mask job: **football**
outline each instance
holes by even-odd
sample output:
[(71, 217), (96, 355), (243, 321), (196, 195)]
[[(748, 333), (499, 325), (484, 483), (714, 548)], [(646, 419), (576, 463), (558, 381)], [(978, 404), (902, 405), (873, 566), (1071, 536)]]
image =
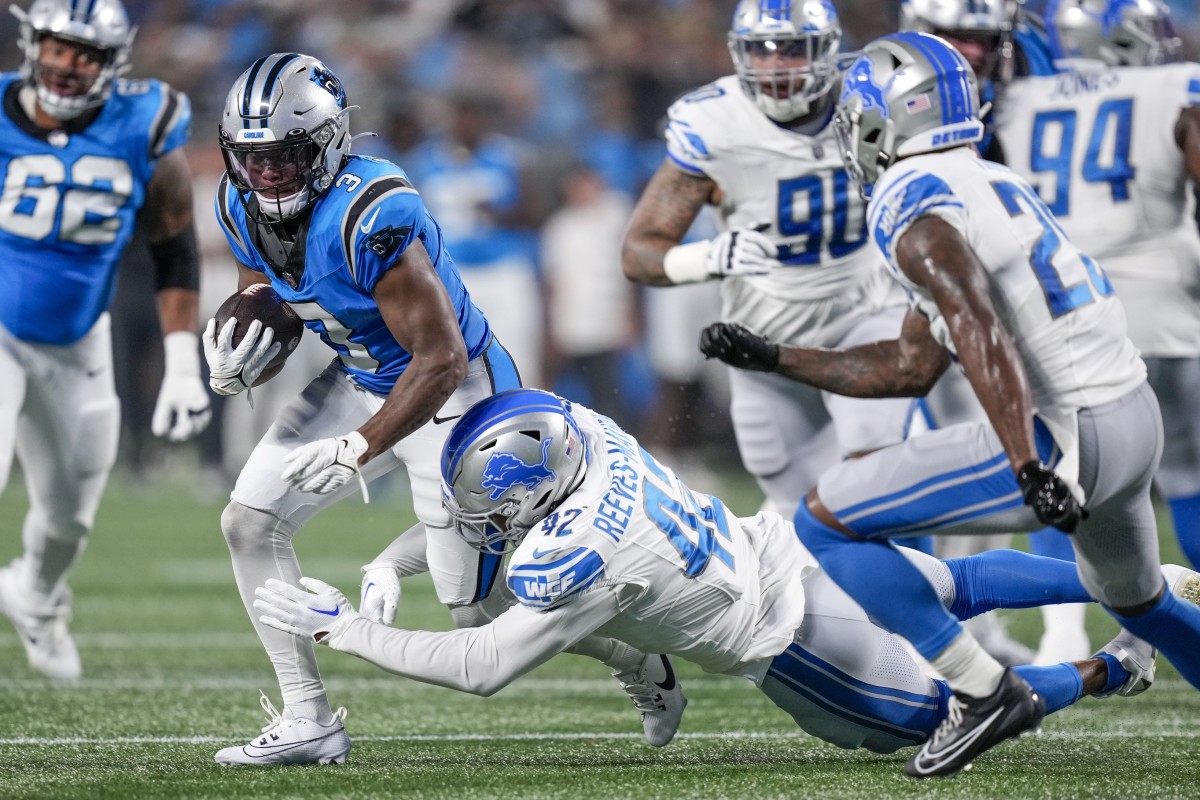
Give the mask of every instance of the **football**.
[(304, 328), (303, 322), (287, 302), (268, 284), (253, 284), (242, 291), (234, 294), (221, 304), (216, 313), (216, 331), (220, 331), (231, 317), (238, 320), (231, 340), (234, 346), (241, 342), (250, 323), (254, 320), (260, 320), (264, 327), (273, 328), (275, 341), (281, 343), (281, 349), (272, 359), (266, 368), (274, 373), (299, 345)]

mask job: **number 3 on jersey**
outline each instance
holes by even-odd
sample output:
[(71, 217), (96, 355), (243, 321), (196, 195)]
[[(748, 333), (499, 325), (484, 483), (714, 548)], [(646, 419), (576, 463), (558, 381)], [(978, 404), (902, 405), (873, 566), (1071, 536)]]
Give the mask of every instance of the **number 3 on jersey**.
[[(1136, 169), (1130, 162), (1133, 110), (1133, 98), (1105, 100), (1098, 108), (1083, 157), (1081, 175), (1086, 183), (1109, 183), (1113, 204), (1129, 200), (1129, 182), (1135, 178)], [(1044, 184), (1036, 187), (1049, 208), (1057, 216), (1068, 216), (1071, 211), (1071, 193), (1078, 113), (1072, 108), (1038, 112), (1033, 123), (1030, 157), (1030, 168), (1033, 173), (1052, 173), (1054, 177), (1053, 197)], [(1058, 148), (1048, 154), (1047, 139), (1058, 139)], [(1050, 132), (1057, 131), (1057, 138)]]

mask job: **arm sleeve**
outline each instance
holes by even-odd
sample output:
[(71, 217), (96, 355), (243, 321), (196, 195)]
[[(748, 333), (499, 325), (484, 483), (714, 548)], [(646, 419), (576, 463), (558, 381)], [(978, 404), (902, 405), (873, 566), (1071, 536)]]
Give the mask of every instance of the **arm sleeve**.
[(908, 227), (925, 215), (933, 214), (941, 218), (965, 236), (967, 235), (967, 222), (963, 203), (946, 182), (936, 175), (918, 171), (904, 177), (887, 188), (872, 208), (870, 216), (870, 232), (889, 263), (895, 265), (895, 246)]
[(536, 610), (520, 605), (513, 606), (486, 626), (443, 632), (398, 630), (359, 617), (328, 642), (333, 649), (350, 653), (397, 675), (440, 686), (483, 696), (489, 696), (594, 631), (618, 613), (620, 587), (599, 587), (575, 598), (572, 602), (550, 610)]

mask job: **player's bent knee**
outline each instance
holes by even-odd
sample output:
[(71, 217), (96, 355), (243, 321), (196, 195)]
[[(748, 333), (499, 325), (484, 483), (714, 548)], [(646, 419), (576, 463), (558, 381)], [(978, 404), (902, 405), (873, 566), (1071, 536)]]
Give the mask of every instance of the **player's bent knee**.
[(245, 506), (235, 501), (230, 501), (221, 514), (221, 529), (230, 551), (240, 551), (260, 547), (269, 542), (274, 535), (282, 530), (283, 522), (275, 515)]

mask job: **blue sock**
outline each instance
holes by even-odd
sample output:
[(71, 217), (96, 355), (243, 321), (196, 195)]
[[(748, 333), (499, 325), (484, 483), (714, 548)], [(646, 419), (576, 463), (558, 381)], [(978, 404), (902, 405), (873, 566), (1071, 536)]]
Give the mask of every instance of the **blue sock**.
[(1082, 697), (1083, 685), (1082, 676), (1074, 666), (1067, 664), (1057, 664), (1048, 666), (1018, 666), (1013, 668), (1045, 701), (1046, 713), (1052, 713), (1073, 704)]
[(949, 611), (963, 620), (997, 608), (1026, 608), (1049, 604), (1093, 601), (1078, 578), (1076, 565), (1072, 562), (1032, 555), (1013, 550), (992, 550), (968, 557), (943, 561), (954, 576), (955, 600)]
[(1170, 510), (1177, 538), (1181, 548), (1193, 569), (1200, 569), (1200, 493), (1189, 497), (1169, 498), (1167, 503)]
[(797, 535), (837, 585), (855, 599), (879, 625), (909, 640), (923, 657), (932, 660), (962, 631), (959, 621), (943, 607), (934, 589), (921, 572), (898, 550), (887, 542), (853, 540), (816, 519), (803, 501), (794, 518)]
[(1115, 656), (1108, 653), (1097, 653), (1096, 657), (1104, 660), (1107, 665), (1108, 676), (1106, 684), (1101, 691), (1104, 692), (1110, 691), (1121, 685), (1128, 679), (1130, 674)]
[(1075, 562), (1076, 558), (1069, 536), (1055, 528), (1046, 528), (1039, 531), (1029, 534), (1030, 549), (1036, 555), (1045, 557), (1054, 558), (1066, 561)]
[(1200, 607), (1180, 600), (1167, 590), (1156, 605), (1147, 612), (1137, 616), (1125, 617), (1108, 610), (1123, 627), (1157, 647), (1162, 653), (1193, 687), (1200, 689)]

